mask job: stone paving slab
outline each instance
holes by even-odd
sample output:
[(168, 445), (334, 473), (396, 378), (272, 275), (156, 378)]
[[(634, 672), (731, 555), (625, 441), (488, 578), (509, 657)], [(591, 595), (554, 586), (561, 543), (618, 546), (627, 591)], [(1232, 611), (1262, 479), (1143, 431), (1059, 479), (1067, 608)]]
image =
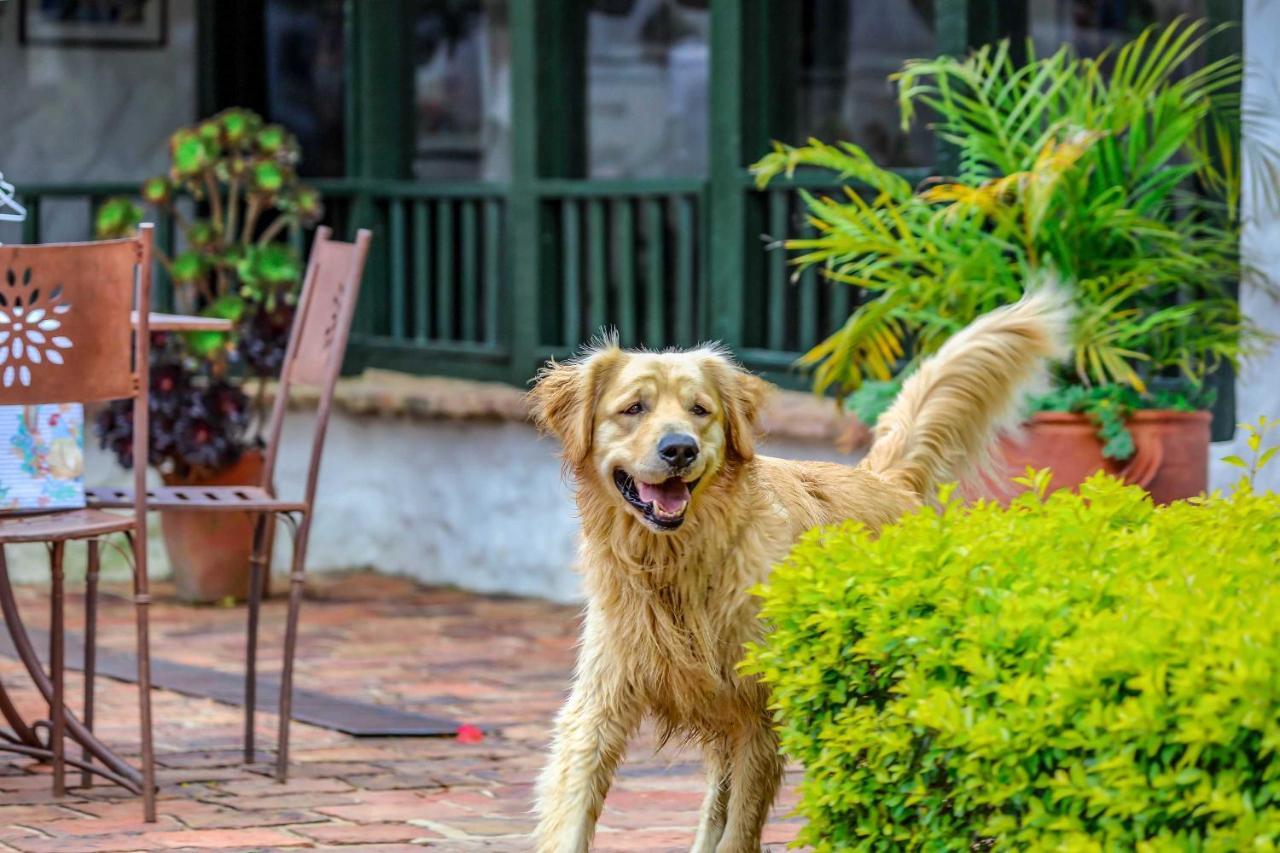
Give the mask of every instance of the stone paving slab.
[[(450, 717), (486, 730), (482, 742), (467, 744), (451, 738), (358, 738), (294, 722), (291, 779), (282, 785), (270, 777), (277, 718), (265, 712), (257, 715), (258, 761), (240, 763), (241, 709), (160, 689), (152, 697), (161, 792), (157, 824), (142, 823), (140, 800), (105, 784), (54, 798), (48, 767), (0, 752), (0, 850), (39, 851), (231, 850), (488, 851), (528, 851), (533, 782), (542, 764), (551, 721), (568, 685), (577, 625), (577, 609), (541, 602), (419, 587), (406, 580), (363, 573), (315, 578), (303, 611), (296, 680), (300, 687), (339, 697)], [(703, 786), (696, 754), (673, 747), (656, 754), (651, 731), (632, 746), (601, 816), (596, 851), (687, 851)], [(172, 602), (161, 584), (152, 607), (153, 653), (177, 662), (237, 674), (242, 670), (243, 608), (192, 608)], [(99, 734), (127, 757), (138, 752), (136, 695), (133, 686), (103, 678), (98, 685)], [(100, 634), (102, 646), (117, 652), (133, 651), (132, 609), (122, 587), (106, 586), (102, 592)], [(279, 671), (285, 602), (276, 598), (264, 605), (260, 666), (265, 673)], [(47, 715), (18, 662), (0, 657), (0, 676), (28, 718)], [(765, 835), (765, 850), (782, 850), (799, 827), (787, 814), (794, 803), (794, 784), (788, 784)], [(47, 628), (47, 590), (22, 586), (19, 603), (30, 626)], [(66, 624), (78, 630), (83, 626), (81, 585), (70, 582)], [(83, 685), (79, 672), (68, 672), (68, 695), (77, 709)]]

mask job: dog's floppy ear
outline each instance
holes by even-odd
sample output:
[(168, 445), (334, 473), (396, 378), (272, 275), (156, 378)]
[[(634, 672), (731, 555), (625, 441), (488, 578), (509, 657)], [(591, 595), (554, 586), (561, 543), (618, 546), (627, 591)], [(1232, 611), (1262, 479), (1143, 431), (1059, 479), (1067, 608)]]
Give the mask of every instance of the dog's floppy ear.
[(528, 397), (532, 419), (539, 429), (556, 437), (562, 442), (565, 464), (576, 467), (586, 463), (591, 449), (595, 408), (604, 379), (618, 362), (622, 353), (615, 340), (611, 336), (569, 361), (558, 363), (553, 360), (539, 371)]
[(754, 457), (755, 443), (759, 427), (759, 420), (764, 404), (775, 388), (771, 384), (740, 367), (718, 348), (709, 351), (708, 370), (717, 388), (724, 411), (727, 449), (727, 454), (742, 461), (749, 461)]

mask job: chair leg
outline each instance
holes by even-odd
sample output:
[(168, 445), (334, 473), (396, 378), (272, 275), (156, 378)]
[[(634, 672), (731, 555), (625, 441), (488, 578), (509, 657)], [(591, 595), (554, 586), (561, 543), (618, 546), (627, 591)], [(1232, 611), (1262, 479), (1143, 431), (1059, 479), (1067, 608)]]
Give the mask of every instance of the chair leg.
[(137, 656), (142, 758), (142, 790), (145, 822), (151, 823), (156, 821), (156, 789), (151, 700), (151, 669), (149, 635), (149, 580), (146, 574), (146, 554), (138, 554), (138, 538), (129, 535), (130, 546), (134, 549), (133, 558), (134, 594), (137, 637)]
[(249, 764), (255, 760), (255, 727), (257, 668), (257, 645), (261, 602), (263, 590), (263, 574), (269, 564), (268, 558), (269, 526), (274, 516), (264, 513), (257, 517), (254, 528), (253, 547), (251, 558), (246, 646), (246, 662), (244, 696), (244, 761)]
[(63, 796), (66, 792), (65, 737), (65, 713), (64, 608), (63, 559), (65, 542), (57, 541), (52, 544), (50, 555), (51, 578), (50, 665), (53, 688), (50, 706), (51, 728), (50, 741), (53, 769), (53, 784), (55, 796)]
[(264, 568), (261, 580), (261, 593), (263, 602), (269, 600), (272, 594), (271, 583), (272, 568), (274, 553), (274, 545), (277, 528), (273, 518), (267, 527), (266, 531)]
[[(83, 721), (87, 730), (93, 732), (95, 708), (94, 710), (96, 667), (96, 642), (97, 600), (100, 563), (99, 541), (91, 538), (87, 543), (84, 661), (83, 669), (84, 679), (84, 704)], [(89, 788), (92, 784), (92, 775), (87, 769), (81, 771), (81, 787)], [(92, 763), (93, 757), (88, 748), (83, 747), (81, 759), (87, 765)]]
[(294, 537), (283, 665), (280, 687), (280, 702), (277, 765), (276, 772), (277, 780), (283, 782), (287, 779), (292, 692), (293, 669), (297, 641), (299, 614), (305, 578), (305, 561), (310, 521), (310, 515), (304, 513)]

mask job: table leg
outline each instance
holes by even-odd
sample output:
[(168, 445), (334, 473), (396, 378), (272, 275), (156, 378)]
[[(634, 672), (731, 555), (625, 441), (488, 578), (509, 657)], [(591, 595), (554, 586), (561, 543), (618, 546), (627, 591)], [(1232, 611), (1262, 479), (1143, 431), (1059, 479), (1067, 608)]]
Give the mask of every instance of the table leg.
[(52, 754), (54, 796), (64, 796), (66, 792), (65, 733), (66, 724), (65, 717), (64, 602), (63, 561), (65, 542), (59, 541), (52, 544), (51, 553), (51, 578), (50, 667), (52, 678), (52, 698), (50, 702), (51, 727), (50, 746)]
[[(97, 600), (100, 565), (99, 540), (92, 539), (87, 542), (86, 593), (85, 608), (84, 681), (84, 724), (89, 733), (93, 731), (96, 670), (96, 644)], [(81, 772), (81, 786), (86, 788), (92, 786), (92, 773), (86, 769)], [(93, 758), (87, 747), (82, 747), (82, 761), (87, 765), (91, 765)]]

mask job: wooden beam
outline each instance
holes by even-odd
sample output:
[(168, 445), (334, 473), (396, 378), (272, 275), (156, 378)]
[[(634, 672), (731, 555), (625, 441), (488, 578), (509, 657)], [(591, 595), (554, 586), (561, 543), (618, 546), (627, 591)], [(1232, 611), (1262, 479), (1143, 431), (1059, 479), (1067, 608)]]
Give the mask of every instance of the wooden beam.
[(414, 109), (411, 67), (410, 15), (407, 0), (379, 0), (375, 2), (349, 2), (347, 8), (348, 45), (350, 50), (348, 80), (350, 103), (347, 133), (348, 176), (374, 178), (405, 178), (410, 176), (413, 150)]
[[(347, 173), (348, 177), (402, 179), (410, 176), (413, 145), (412, 65), (408, 0), (378, 0), (374, 2), (348, 1), (345, 6), (345, 28), (347, 91), (345, 139)], [(357, 228), (369, 228), (375, 235), (367, 262), (354, 325), (357, 332), (367, 335), (389, 334), (388, 320), (391, 301), (391, 236), (387, 212), (379, 208), (367, 193), (355, 196), (347, 225), (351, 238)], [(356, 370), (362, 366), (348, 362), (347, 369)]]
[(506, 320), (511, 342), (513, 383), (522, 384), (532, 376), (543, 351), (543, 331), (559, 320), (557, 246), (554, 216), (549, 216), (538, 193), (537, 181), (547, 178), (579, 177), (585, 174), (585, 64), (586, 6), (574, 0), (541, 0), (537, 3), (518, 2), (508, 5), (510, 39), (512, 170), (508, 199), (508, 232), (511, 238), (512, 270)]
[(741, 346), (743, 329), (744, 249), (746, 214), (746, 195), (742, 176), (745, 163), (743, 94), (741, 85), (744, 63), (744, 5), (758, 0), (710, 0), (709, 153), (709, 195), (704, 216), (708, 244), (708, 267), (707, 334), (732, 348)]

